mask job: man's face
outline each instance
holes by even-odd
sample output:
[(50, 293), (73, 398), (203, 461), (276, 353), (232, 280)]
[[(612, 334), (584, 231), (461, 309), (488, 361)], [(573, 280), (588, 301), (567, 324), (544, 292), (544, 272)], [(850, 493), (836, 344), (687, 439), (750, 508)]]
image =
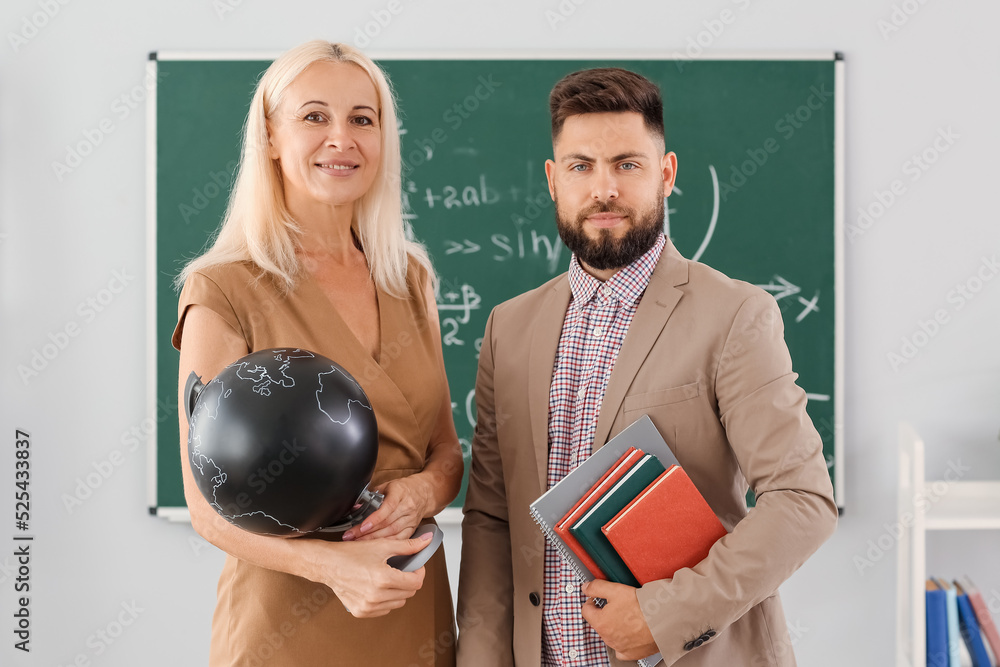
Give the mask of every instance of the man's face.
[(580, 114), (568, 117), (554, 144), (554, 160), (546, 161), (546, 171), (551, 195), (555, 203), (557, 222), (561, 238), (586, 267), (603, 271), (620, 269), (630, 264), (653, 246), (662, 228), (664, 207), (662, 198), (672, 190), (676, 171), (676, 156), (672, 153), (664, 155), (663, 140), (648, 131), (641, 114), (633, 112)]

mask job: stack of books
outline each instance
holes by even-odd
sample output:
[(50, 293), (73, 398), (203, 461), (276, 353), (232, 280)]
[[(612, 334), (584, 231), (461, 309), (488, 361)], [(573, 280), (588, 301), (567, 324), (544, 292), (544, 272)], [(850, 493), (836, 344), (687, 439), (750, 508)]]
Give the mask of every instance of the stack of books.
[(975, 667), (997, 667), (1000, 656), (1000, 633), (981, 594), (966, 576), (952, 582), (937, 578), (929, 578), (926, 583), (926, 615), (927, 667), (959, 667), (966, 664)]
[[(651, 581), (672, 578), (678, 569), (694, 566), (706, 557), (711, 546), (727, 532), (646, 415), (607, 443), (531, 505), (531, 514), (548, 539), (569, 563), (582, 581), (602, 579), (637, 587)], [(655, 665), (661, 657), (656, 655), (639, 662), (646, 665)]]
[(532, 516), (550, 541), (570, 564), (582, 580), (604, 579), (637, 587), (654, 580), (671, 578), (678, 569), (695, 565), (705, 557), (713, 544), (727, 532), (648, 418), (644, 416), (607, 443), (531, 505)]

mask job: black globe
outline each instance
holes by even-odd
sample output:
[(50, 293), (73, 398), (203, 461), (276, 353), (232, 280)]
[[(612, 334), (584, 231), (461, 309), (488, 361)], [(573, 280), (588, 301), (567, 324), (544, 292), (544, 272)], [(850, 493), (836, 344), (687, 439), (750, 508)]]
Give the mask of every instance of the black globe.
[(304, 349), (284, 348), (257, 351), (224, 368), (207, 386), (190, 380), (188, 393), (189, 425), (188, 447), (191, 468), (201, 493), (217, 512), (235, 525), (257, 534), (300, 535), (336, 524), (348, 515), (371, 479), (377, 458), (378, 438), (375, 414), (366, 395), (353, 377), (332, 360)]

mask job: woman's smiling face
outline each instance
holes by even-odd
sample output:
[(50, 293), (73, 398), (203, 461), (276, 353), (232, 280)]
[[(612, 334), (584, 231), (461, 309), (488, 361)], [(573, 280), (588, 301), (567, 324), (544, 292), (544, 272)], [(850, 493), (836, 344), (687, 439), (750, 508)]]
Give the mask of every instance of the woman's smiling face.
[(314, 207), (351, 205), (368, 191), (377, 173), (381, 158), (380, 107), (376, 88), (364, 70), (354, 64), (320, 61), (310, 65), (284, 90), (282, 102), (268, 121), (270, 157), (279, 161), (283, 182), (286, 205), (292, 211), (306, 211)]

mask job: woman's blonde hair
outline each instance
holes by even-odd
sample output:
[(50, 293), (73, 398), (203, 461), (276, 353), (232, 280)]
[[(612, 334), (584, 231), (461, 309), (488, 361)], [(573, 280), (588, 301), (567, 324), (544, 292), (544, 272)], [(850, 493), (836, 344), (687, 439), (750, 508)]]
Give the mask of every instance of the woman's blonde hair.
[(234, 185), (222, 223), (210, 248), (185, 266), (175, 281), (179, 288), (192, 272), (226, 263), (251, 261), (287, 290), (293, 288), (301, 268), (295, 252), (301, 231), (285, 205), (280, 165), (269, 157), (267, 121), (278, 108), (288, 85), (313, 62), (351, 63), (364, 70), (375, 86), (380, 106), (381, 160), (372, 187), (355, 203), (352, 228), (366, 255), (374, 282), (380, 290), (400, 298), (407, 293), (406, 278), (408, 258), (419, 261), (433, 275), (425, 248), (409, 236), (402, 215), (401, 176), (401, 154), (394, 95), (385, 73), (372, 60), (353, 47), (321, 40), (313, 40), (291, 49), (272, 63), (258, 82), (244, 127), (241, 154)]

